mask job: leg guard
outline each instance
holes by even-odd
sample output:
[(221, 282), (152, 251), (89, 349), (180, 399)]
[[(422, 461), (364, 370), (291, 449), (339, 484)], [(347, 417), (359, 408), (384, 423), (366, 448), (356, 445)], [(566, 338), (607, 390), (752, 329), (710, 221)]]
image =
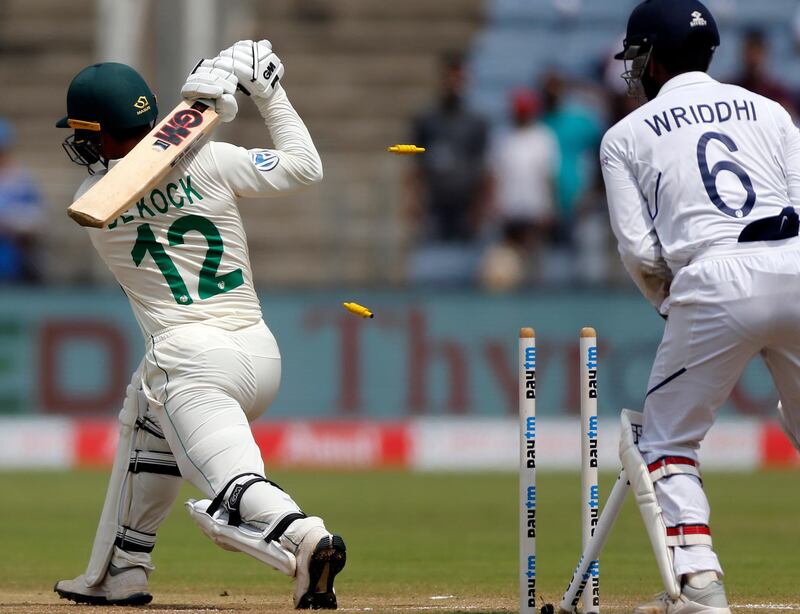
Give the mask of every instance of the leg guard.
[(243, 552), (289, 576), (294, 576), (296, 571), (296, 560), (294, 554), (282, 546), (282, 539), (288, 527), (295, 521), (307, 517), (300, 510), (292, 509), (279, 514), (270, 514), (274, 519), (265, 529), (243, 521), (240, 507), (244, 496), (248, 489), (256, 484), (265, 484), (282, 491), (278, 486), (258, 474), (243, 474), (232, 479), (213, 501), (207, 500), (189, 500), (185, 505), (187, 510), (200, 529), (215, 543), (226, 550)]
[(148, 571), (154, 569), (149, 555), (154, 546), (156, 531), (165, 518), (178, 493), (181, 482), (177, 466), (158, 425), (148, 412), (146, 400), (141, 389), (141, 367), (134, 374), (119, 416), (120, 436), (104, 505), (85, 577), (87, 586), (97, 586), (102, 582), (110, 563), (121, 568), (139, 566)]
[(130, 457), (125, 493), (128, 501), (121, 501), (119, 521), (111, 563), (116, 567), (140, 566), (152, 572), (151, 553), (155, 544), (156, 532), (165, 519), (178, 494), (182, 482), (176, 462), (157, 424), (151, 415), (147, 413), (137, 420), (136, 446)]
[[(673, 568), (672, 556), (667, 537), (667, 530), (658, 504), (650, 470), (644, 460), (637, 446), (642, 424), (642, 413), (624, 409), (621, 416), (622, 426), (619, 451), (621, 460), (641, 514), (644, 524), (652, 545), (659, 570), (667, 593), (674, 601), (680, 597), (681, 589)], [(656, 469), (661, 470), (666, 474), (666, 466), (674, 466), (670, 464)]]
[(722, 576), (722, 570), (717, 557), (712, 548), (710, 532), (708, 525), (710, 512), (699, 474), (694, 459), (675, 455), (663, 456), (658, 452), (643, 452), (643, 457), (648, 461), (652, 479), (664, 522), (667, 528), (667, 543), (673, 555), (673, 569), (678, 577), (705, 571), (713, 571)]

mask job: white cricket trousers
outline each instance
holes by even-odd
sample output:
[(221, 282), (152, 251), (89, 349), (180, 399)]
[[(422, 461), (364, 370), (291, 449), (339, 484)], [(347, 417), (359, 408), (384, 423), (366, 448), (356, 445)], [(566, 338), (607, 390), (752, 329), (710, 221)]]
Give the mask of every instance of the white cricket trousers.
[[(781, 399), (786, 429), (797, 439), (800, 434), (800, 239), (738, 244), (705, 251), (675, 276), (667, 303), (668, 319), (651, 373), (644, 408), (643, 430), (639, 446), (648, 464), (665, 455), (679, 455), (698, 460), (697, 452), (721, 405), (725, 402), (749, 361), (760, 353), (768, 367)], [(656, 493), (667, 527), (682, 524), (709, 524), (710, 508), (700, 480), (690, 475), (676, 475), (656, 482)], [(674, 548), (674, 566), (677, 575), (708, 570), (722, 571), (716, 555), (708, 545)]]
[[(212, 500), (236, 476), (247, 473), (265, 476), (261, 454), (248, 423), (262, 414), (277, 394), (281, 372), (281, 360), (276, 341), (266, 325), (261, 321), (244, 329), (230, 331), (208, 324), (194, 324), (177, 327), (150, 339), (146, 351), (143, 384), (152, 411), (158, 419), (183, 476)], [(288, 513), (300, 509), (287, 493), (269, 483), (259, 482), (247, 489), (241, 501), (241, 516), (246, 521), (262, 528)]]

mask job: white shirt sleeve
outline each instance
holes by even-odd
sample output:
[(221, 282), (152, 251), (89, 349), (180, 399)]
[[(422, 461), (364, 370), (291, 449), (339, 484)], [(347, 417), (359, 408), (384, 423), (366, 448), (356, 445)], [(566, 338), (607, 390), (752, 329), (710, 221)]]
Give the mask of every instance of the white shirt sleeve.
[(295, 190), (321, 181), (323, 174), (321, 161), (307, 128), (291, 104), (279, 83), (274, 94), (266, 101), (255, 101), (267, 127), (274, 145), (274, 149), (247, 149), (226, 143), (213, 143), (213, 154), (222, 178), (237, 197), (264, 197)]
[(620, 133), (629, 129), (623, 122), (610, 130), (602, 141), (600, 155), (612, 229), (618, 242), (618, 250), (626, 269), (644, 296), (658, 309), (668, 295), (672, 275), (661, 254), (661, 246), (649, 213), (647, 200), (641, 191), (633, 171), (626, 135)]

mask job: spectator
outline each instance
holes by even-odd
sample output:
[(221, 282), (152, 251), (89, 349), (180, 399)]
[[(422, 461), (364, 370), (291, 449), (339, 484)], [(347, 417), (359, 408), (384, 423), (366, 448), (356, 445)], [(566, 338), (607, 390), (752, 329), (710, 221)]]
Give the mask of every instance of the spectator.
[(488, 182), (485, 167), (485, 155), (487, 144), (487, 125), (484, 119), (466, 109), (464, 104), (465, 74), (463, 57), (450, 54), (442, 58), (440, 99), (435, 107), (420, 114), (413, 123), (413, 142), (427, 149), (426, 153), (415, 158), (416, 165), (411, 177), (412, 204), (410, 210), (419, 245), (412, 257), (409, 271), (412, 281), (419, 282), (463, 284), (474, 281), (479, 253), (478, 238), (482, 220)]
[[(497, 261), (508, 262), (516, 255), (520, 262), (514, 269), (529, 271), (524, 277), (535, 281), (541, 268), (539, 256), (549, 237), (555, 218), (554, 193), (560, 158), (557, 142), (551, 130), (539, 121), (541, 106), (540, 99), (533, 91), (518, 90), (512, 93), (510, 105), (513, 130), (499, 139), (491, 157), (495, 187), (494, 214), (503, 240), (487, 252), (482, 269), (482, 278), (485, 286), (495, 289), (507, 289), (523, 281), (503, 278), (504, 284), (498, 287), (495, 271), (502, 267), (493, 266)], [(497, 253), (503, 253), (502, 259), (498, 258)]]
[(582, 259), (575, 246), (575, 237), (581, 203), (585, 202), (588, 193), (594, 184), (597, 173), (597, 153), (602, 135), (603, 126), (598, 113), (592, 109), (575, 101), (567, 100), (566, 84), (559, 72), (547, 72), (543, 78), (542, 85), (544, 111), (543, 122), (554, 132), (559, 148), (561, 161), (556, 183), (557, 187), (557, 217), (552, 247), (547, 254), (546, 263), (542, 266), (543, 282), (563, 284), (581, 280), (582, 274), (578, 264)]
[(38, 187), (30, 174), (14, 162), (11, 153), (14, 140), (13, 128), (7, 120), (0, 118), (0, 283), (34, 283), (40, 281), (40, 270), (36, 240), (39, 227), (43, 217), (43, 205)]
[(791, 95), (787, 88), (771, 77), (767, 68), (767, 64), (769, 57), (769, 48), (766, 34), (758, 29), (751, 29), (745, 33), (742, 45), (742, 53), (741, 60), (742, 72), (732, 80), (733, 83), (778, 102), (794, 116), (795, 110)]
[(562, 76), (556, 72), (548, 72), (543, 79), (544, 124), (550, 128), (555, 136), (560, 150), (561, 162), (557, 180), (557, 199), (559, 224), (558, 229), (559, 240), (568, 247), (572, 245), (572, 231), (575, 220), (576, 206), (593, 183), (596, 172), (596, 159), (603, 128), (600, 118), (593, 110), (577, 103), (565, 101), (566, 85)]

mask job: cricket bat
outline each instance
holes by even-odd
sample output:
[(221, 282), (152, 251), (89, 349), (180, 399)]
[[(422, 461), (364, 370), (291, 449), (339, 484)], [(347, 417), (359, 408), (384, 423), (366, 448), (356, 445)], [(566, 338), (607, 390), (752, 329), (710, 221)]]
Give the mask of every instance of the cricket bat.
[(219, 117), (212, 107), (201, 101), (190, 103), (183, 101), (101, 179), (68, 208), (68, 215), (80, 225), (99, 228), (109, 223), (129, 208), (164, 177), (219, 121)]

